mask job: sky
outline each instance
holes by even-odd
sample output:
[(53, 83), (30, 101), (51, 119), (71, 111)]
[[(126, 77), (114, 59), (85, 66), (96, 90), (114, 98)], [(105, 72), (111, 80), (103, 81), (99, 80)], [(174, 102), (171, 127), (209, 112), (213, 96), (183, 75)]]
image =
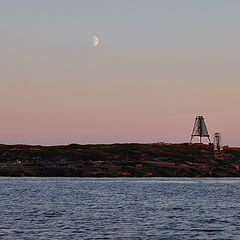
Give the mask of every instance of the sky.
[[(240, 146), (239, 138), (240, 132), (239, 124), (240, 120), (239, 104), (240, 74), (240, 33), (239, 29), (240, 15), (240, 0), (203, 0), (199, 1), (185, 0), (68, 0), (0, 0), (0, 109), (1, 113), (0, 136), (0, 143), (11, 144), (19, 143), (51, 145), (77, 143), (81, 144), (94, 143), (119, 143), (132, 142), (147, 143), (164, 141), (174, 143), (189, 141), (196, 115), (203, 115), (211, 137), (216, 132), (221, 132), (224, 145)], [(92, 37), (95, 35), (99, 37), (101, 43), (96, 47), (92, 46)]]

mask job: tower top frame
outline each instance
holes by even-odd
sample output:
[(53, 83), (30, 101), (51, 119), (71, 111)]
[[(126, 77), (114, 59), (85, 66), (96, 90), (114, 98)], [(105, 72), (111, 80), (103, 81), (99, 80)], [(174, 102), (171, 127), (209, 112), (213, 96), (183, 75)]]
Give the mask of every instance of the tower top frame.
[(208, 132), (207, 127), (205, 123), (204, 117), (202, 116), (196, 116), (194, 124), (193, 129), (191, 136), (190, 143), (192, 143), (194, 137), (199, 137), (199, 142), (202, 143), (202, 138), (205, 137), (208, 139), (209, 143), (211, 143), (210, 136)]

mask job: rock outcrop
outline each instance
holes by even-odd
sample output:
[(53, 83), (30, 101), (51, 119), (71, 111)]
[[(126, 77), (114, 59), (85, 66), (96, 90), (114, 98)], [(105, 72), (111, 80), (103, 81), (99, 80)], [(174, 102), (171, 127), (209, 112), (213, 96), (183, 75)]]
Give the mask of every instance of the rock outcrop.
[(88, 145), (71, 144), (66, 146), (40, 146), (18, 145), (0, 145), (0, 176), (35, 176), (58, 177), (62, 176), (71, 177), (240, 177), (240, 148), (225, 147), (221, 156), (214, 156), (212, 145), (198, 144), (167, 144), (163, 143), (157, 144), (134, 144)]

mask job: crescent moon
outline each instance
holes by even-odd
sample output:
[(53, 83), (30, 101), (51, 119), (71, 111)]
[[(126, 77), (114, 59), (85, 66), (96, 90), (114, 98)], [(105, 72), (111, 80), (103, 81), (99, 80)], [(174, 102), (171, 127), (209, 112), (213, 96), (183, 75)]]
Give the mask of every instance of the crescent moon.
[(93, 39), (92, 44), (94, 47), (98, 46), (100, 41), (98, 37), (97, 36), (93, 36)]

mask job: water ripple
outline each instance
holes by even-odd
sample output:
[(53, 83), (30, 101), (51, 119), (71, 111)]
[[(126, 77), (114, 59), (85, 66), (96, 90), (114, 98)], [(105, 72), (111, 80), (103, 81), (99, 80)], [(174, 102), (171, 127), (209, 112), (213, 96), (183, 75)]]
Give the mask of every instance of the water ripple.
[(21, 239), (55, 239), (59, 240), (72, 239), (172, 239), (240, 239), (240, 228), (239, 223), (240, 217), (240, 179), (227, 178), (216, 179), (166, 178), (46, 178), (5, 178), (0, 178), (1, 207), (0, 238), (4, 240)]

